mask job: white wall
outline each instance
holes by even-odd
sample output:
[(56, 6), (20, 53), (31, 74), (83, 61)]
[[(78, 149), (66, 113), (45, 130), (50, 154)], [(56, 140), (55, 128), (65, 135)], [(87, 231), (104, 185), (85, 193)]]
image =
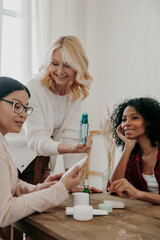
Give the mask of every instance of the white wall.
[[(79, 37), (88, 55), (90, 66), (90, 71), (94, 79), (90, 95), (87, 101), (91, 110), (96, 117), (98, 108), (103, 108), (107, 104), (111, 107), (116, 103), (125, 98), (145, 95), (153, 96), (159, 98), (160, 60), (160, 0), (72, 0), (53, 0), (51, 10), (53, 19), (51, 19), (52, 26), (51, 29), (51, 40), (61, 35), (72, 34)], [(99, 126), (95, 123), (92, 128)], [(95, 102), (98, 107), (95, 110)]]
[(160, 91), (160, 0), (54, 0), (52, 4), (53, 19), (52, 24), (52, 35), (53, 39), (59, 35), (72, 34), (77, 36), (82, 42), (87, 52), (90, 64), (90, 71), (94, 79), (90, 93), (83, 110), (88, 111), (90, 120), (90, 127), (95, 130), (99, 128), (99, 119), (103, 118), (103, 114), (107, 104), (112, 111), (113, 105), (124, 99), (138, 96), (151, 96), (160, 99), (159, 93)]

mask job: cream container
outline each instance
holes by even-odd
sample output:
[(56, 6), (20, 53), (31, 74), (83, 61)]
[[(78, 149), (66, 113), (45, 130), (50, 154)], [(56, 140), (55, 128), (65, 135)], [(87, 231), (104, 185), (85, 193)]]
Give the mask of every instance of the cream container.
[[(101, 216), (105, 216), (109, 214), (108, 213), (106, 210), (97, 209), (93, 209), (93, 215)], [(66, 207), (66, 215), (70, 215), (68, 216), (73, 215), (74, 209), (74, 207)]]
[(110, 206), (111, 204), (112, 208), (124, 208), (124, 203), (122, 201), (114, 200), (104, 200), (104, 204), (108, 206)]
[(109, 213), (112, 212), (112, 205), (110, 204), (100, 203), (102, 204), (98, 204), (98, 208), (104, 210), (105, 210)]
[(72, 193), (72, 203), (73, 207), (77, 205), (89, 205), (89, 194), (88, 193), (80, 192), (75, 192), (77, 193)]
[(88, 221), (92, 219), (93, 217), (93, 207), (89, 205), (76, 205), (74, 208), (73, 214), (73, 218), (76, 220), (81, 221)]

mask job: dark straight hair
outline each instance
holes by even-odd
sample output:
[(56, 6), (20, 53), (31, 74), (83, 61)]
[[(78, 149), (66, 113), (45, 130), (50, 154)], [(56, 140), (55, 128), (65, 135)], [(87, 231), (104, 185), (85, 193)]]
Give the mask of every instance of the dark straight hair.
[(30, 93), (27, 87), (20, 82), (12, 78), (3, 76), (1, 77), (0, 78), (0, 98), (3, 98), (13, 92), (19, 90), (25, 90), (30, 98)]

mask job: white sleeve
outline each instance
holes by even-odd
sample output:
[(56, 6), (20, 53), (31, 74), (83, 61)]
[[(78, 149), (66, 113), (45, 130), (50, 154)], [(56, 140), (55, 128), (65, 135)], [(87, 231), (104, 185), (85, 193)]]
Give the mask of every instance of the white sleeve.
[(37, 91), (38, 91), (35, 87), (29, 88), (29, 89), (31, 93), (30, 104), (33, 108), (34, 109), (32, 113), (28, 118), (27, 120), (26, 137), (29, 148), (30, 148), (35, 151), (38, 155), (49, 156), (58, 154), (57, 148), (60, 142), (57, 142), (51, 139), (51, 135), (48, 130), (46, 125), (48, 121), (47, 118), (48, 116), (47, 111), (50, 111), (46, 108), (49, 108), (46, 103), (44, 98), (45, 97), (40, 94), (41, 92), (38, 95)]

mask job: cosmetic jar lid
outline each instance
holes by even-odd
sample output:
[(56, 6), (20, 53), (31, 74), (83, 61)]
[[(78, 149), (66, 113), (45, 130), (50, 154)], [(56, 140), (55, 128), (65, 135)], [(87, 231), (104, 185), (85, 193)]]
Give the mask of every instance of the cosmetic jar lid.
[(114, 208), (124, 208), (124, 203), (122, 201), (112, 200), (104, 200), (104, 204), (109, 205), (113, 206), (111, 207)]
[(112, 212), (112, 205), (111, 204), (109, 205), (110, 204), (106, 205), (105, 203), (100, 203), (102, 204), (98, 204), (98, 208), (103, 210), (107, 210), (108, 213)]
[(74, 207), (73, 213), (73, 217), (75, 220), (82, 221), (88, 221), (92, 219), (93, 217), (93, 207), (89, 205), (77, 205), (75, 206)]

